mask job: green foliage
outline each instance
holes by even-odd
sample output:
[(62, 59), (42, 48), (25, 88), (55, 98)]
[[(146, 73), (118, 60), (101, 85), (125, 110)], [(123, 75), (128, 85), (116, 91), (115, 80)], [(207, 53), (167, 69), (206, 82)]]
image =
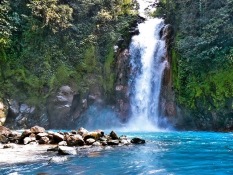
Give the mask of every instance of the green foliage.
[[(104, 88), (107, 96), (114, 93), (113, 84), (114, 86), (115, 71), (113, 67), (114, 61), (113, 45), (116, 44), (118, 39), (121, 38), (125, 39), (124, 46), (129, 42), (130, 38), (128, 31), (130, 27), (136, 20), (136, 12), (138, 4), (133, 0), (120, 1), (116, 0), (71, 0), (67, 1), (59, 0), (33, 0), (29, 1), (5, 0), (0, 2), (0, 64), (1, 69), (0, 80), (0, 98), (14, 98), (20, 101), (39, 106), (44, 104), (47, 96), (56, 88), (62, 85), (75, 83), (78, 91), (82, 94), (88, 92), (90, 86), (100, 86)], [(44, 87), (49, 88), (48, 92), (44, 92)]]
[(42, 19), (43, 21), (43, 26), (48, 26), (54, 31), (52, 32), (56, 32), (61, 29), (65, 29), (73, 25), (69, 22), (72, 18), (73, 9), (68, 6), (69, 5), (58, 4), (58, 0), (42, 0), (40, 1), (36, 0), (32, 0), (27, 6), (32, 9), (32, 14)]
[(114, 88), (115, 77), (115, 73), (113, 73), (114, 63), (115, 63), (114, 60), (114, 51), (113, 47), (111, 47), (109, 53), (106, 57), (105, 63), (104, 66), (104, 83), (103, 81), (104, 88), (106, 92), (110, 92), (114, 90), (113, 88)]
[[(181, 1), (169, 0), (161, 6), (161, 13), (166, 13), (168, 21), (172, 22), (176, 33), (175, 42), (172, 53), (173, 79), (173, 83), (177, 96), (178, 101), (182, 104), (187, 105), (192, 108), (198, 107), (200, 101), (204, 101), (204, 103), (209, 109), (213, 108), (220, 109), (224, 107), (227, 99), (233, 97), (232, 69), (233, 65), (232, 52), (233, 44), (232, 31), (233, 16), (232, 18), (233, 6), (233, 0), (226, 0), (220, 1), (216, 0), (210, 1), (191, 1), (187, 0)], [(171, 12), (167, 13), (168, 8)], [(170, 15), (174, 13), (174, 17)]]

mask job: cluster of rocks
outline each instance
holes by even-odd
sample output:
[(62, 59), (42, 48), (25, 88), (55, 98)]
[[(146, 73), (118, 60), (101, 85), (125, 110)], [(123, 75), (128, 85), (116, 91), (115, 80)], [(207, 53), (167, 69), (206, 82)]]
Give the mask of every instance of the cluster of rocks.
[(23, 145), (32, 144), (56, 144), (57, 146), (52, 148), (47, 151), (57, 151), (61, 154), (73, 154), (74, 147), (95, 147), (100, 146), (98, 147), (111, 146), (118, 145), (119, 146), (135, 144), (141, 144), (145, 143), (145, 140), (138, 138), (129, 139), (127, 136), (123, 135), (119, 137), (114, 131), (111, 131), (109, 135), (107, 135), (101, 130), (97, 130), (90, 132), (85, 129), (81, 127), (78, 131), (74, 130), (67, 132), (56, 132), (50, 131), (46, 132), (46, 130), (39, 126), (35, 126), (30, 129), (25, 130), (21, 133), (14, 131), (12, 131), (4, 126), (0, 126), (0, 143), (5, 144), (3, 148), (7, 148), (12, 147), (7, 143), (25, 144)]

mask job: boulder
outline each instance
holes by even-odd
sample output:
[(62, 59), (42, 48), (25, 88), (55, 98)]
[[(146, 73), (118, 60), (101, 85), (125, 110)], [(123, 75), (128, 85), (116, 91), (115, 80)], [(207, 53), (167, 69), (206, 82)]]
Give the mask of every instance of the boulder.
[(99, 133), (99, 134), (101, 137), (104, 136), (104, 131), (99, 129), (99, 130), (92, 131), (95, 132)]
[(101, 141), (99, 142), (103, 145), (101, 146), (105, 146), (108, 145), (107, 141)]
[(67, 146), (67, 142), (66, 141), (62, 141), (58, 143), (58, 146)]
[(29, 139), (30, 137), (32, 141), (35, 141), (36, 139), (36, 135), (32, 133), (31, 135), (30, 133)]
[(77, 154), (77, 150), (73, 147), (63, 146), (59, 146), (58, 149), (58, 153), (62, 155), (76, 155)]
[(96, 140), (96, 141), (99, 140), (99, 139), (102, 135), (100, 133), (96, 132), (90, 132), (88, 133), (83, 135), (84, 141), (85, 141), (90, 138), (92, 138)]
[(119, 140), (108, 140), (107, 143), (109, 145), (118, 145), (119, 144)]
[(133, 138), (131, 141), (131, 143), (136, 144), (144, 144), (145, 142), (145, 140), (140, 138)]
[(24, 138), (29, 136), (29, 134), (30, 136), (32, 132), (30, 131), (32, 130), (26, 130), (22, 133), (21, 138), (21, 139), (25, 139)]
[(25, 145), (31, 142), (33, 140), (29, 137), (25, 137), (23, 140), (24, 145)]
[(9, 141), (7, 137), (3, 135), (0, 135), (0, 143), (8, 143), (8, 141)]
[(70, 136), (69, 135), (67, 139), (66, 142), (67, 140), (67, 145), (70, 146), (83, 146), (84, 145), (84, 141), (81, 135), (77, 134), (76, 135)]
[(107, 141), (107, 138), (105, 137), (100, 137), (99, 140), (102, 141)]
[(119, 138), (116, 133), (117, 132), (111, 131), (110, 136), (113, 140), (117, 140)]
[(39, 144), (48, 144), (49, 142), (49, 138), (47, 137), (41, 137), (39, 141)]
[(7, 137), (11, 134), (12, 134), (11, 130), (10, 129), (3, 126), (0, 126), (0, 135), (3, 135)]
[(82, 136), (85, 134), (89, 133), (88, 132), (85, 128), (81, 127), (80, 129), (79, 127), (78, 134), (80, 134)]
[(32, 133), (37, 133), (35, 134), (40, 133), (45, 133), (46, 131), (43, 127), (37, 126), (32, 127), (30, 130)]
[(68, 129), (73, 124), (73, 120), (71, 112), (71, 108), (74, 97), (74, 96), (76, 93), (74, 89), (72, 87), (68, 86), (62, 86), (61, 88), (55, 89), (47, 99), (47, 104), (46, 106), (47, 112), (50, 117), (49, 116), (50, 126), (52, 128), (61, 128)]
[(47, 133), (40, 133), (36, 135), (36, 139), (39, 140), (40, 140), (41, 137), (46, 137), (50, 138), (48, 136), (50, 135)]
[(101, 143), (98, 141), (97, 141), (93, 143), (92, 146), (101, 146)]
[(54, 133), (53, 136), (54, 141), (57, 143), (58, 143), (64, 140), (64, 135), (58, 133)]
[(95, 139), (91, 138), (88, 139), (84, 142), (88, 145), (92, 145), (95, 141)]
[(77, 134), (77, 133), (74, 129), (73, 131), (72, 129), (71, 134)]

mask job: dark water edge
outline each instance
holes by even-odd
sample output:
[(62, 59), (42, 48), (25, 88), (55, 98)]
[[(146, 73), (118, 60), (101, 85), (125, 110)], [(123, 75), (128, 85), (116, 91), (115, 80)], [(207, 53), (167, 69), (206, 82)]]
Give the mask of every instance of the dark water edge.
[(129, 132), (125, 133), (118, 133), (127, 135), (131, 137), (142, 137), (148, 142), (144, 145), (117, 147), (110, 149), (97, 149), (93, 151), (80, 152), (78, 155), (72, 156), (61, 156), (55, 155), (53, 162), (43, 161), (32, 163), (16, 164), (0, 167), (0, 174), (22, 175), (37, 174), (42, 172), (55, 175), (62, 174), (66, 175), (71, 174), (126, 174), (130, 175), (137, 174), (156, 174), (163, 175), (167, 174), (176, 175), (199, 174), (219, 174), (217, 175), (233, 174), (233, 133), (205, 132), (162, 132), (132, 133)]

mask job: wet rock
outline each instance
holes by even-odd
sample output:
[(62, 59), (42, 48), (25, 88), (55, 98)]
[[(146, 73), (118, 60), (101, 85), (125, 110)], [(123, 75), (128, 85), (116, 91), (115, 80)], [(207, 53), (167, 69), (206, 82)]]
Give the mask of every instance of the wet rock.
[(104, 135), (104, 131), (102, 130), (96, 130), (92, 132), (97, 132), (100, 136), (101, 137), (105, 136)]
[(108, 140), (107, 143), (109, 145), (118, 145), (119, 144), (119, 140)]
[(107, 138), (105, 137), (100, 137), (100, 139), (98, 140), (103, 141), (107, 141)]
[(56, 147), (51, 147), (46, 150), (48, 151), (54, 151), (52, 152), (58, 151), (58, 146), (54, 146)]
[(118, 138), (117, 134), (115, 133), (117, 132), (111, 131), (110, 136), (113, 140), (117, 140)]
[(25, 145), (31, 142), (33, 140), (29, 137), (25, 137), (23, 140), (24, 145)]
[(47, 137), (41, 137), (39, 141), (39, 144), (48, 144), (49, 142), (49, 138)]
[(36, 135), (32, 133), (29, 137), (31, 139), (31, 143), (33, 141), (36, 141)]
[(95, 141), (95, 139), (91, 138), (88, 139), (84, 142), (88, 145), (92, 145)]
[(10, 143), (12, 144), (5, 144), (3, 147), (3, 149), (9, 149), (9, 148), (13, 149), (17, 147), (17, 145), (15, 144)]
[(85, 141), (90, 138), (92, 138), (96, 140), (96, 141), (99, 140), (100, 136), (101, 138), (101, 134), (97, 132), (90, 132), (88, 133), (83, 135), (84, 141)]
[[(49, 135), (48, 133), (40, 133), (36, 135), (36, 139), (39, 140), (40, 140), (41, 137), (48, 137), (49, 139), (51, 138), (51, 137), (49, 138)], [(53, 138), (54, 137), (52, 137), (52, 138)]]
[(22, 134), (16, 131), (12, 131), (12, 135), (11, 133), (8, 138), (11, 143), (19, 143), (19, 141), (21, 138), (21, 136)]
[(66, 141), (62, 141), (58, 143), (58, 146), (67, 146), (67, 142)]
[(108, 145), (107, 141), (101, 141), (99, 142), (103, 145), (101, 146), (105, 146)]
[(85, 134), (89, 133), (88, 132), (85, 128), (81, 127), (80, 129), (79, 127), (78, 134), (80, 134), (82, 136)]
[(30, 130), (26, 130), (22, 133), (21, 137), (23, 140), (26, 136), (27, 138), (32, 132)]
[(59, 146), (58, 149), (58, 153), (62, 155), (76, 155), (77, 154), (77, 150), (73, 147), (63, 146)]
[(144, 144), (145, 142), (145, 140), (140, 138), (133, 138), (131, 141), (131, 143), (136, 144)]
[(101, 146), (101, 143), (98, 141), (97, 141), (93, 143), (92, 146)]
[(7, 137), (3, 135), (0, 135), (0, 143), (8, 143), (8, 141), (9, 141)]
[(46, 131), (43, 127), (37, 126), (32, 127), (30, 130), (32, 133), (37, 133), (35, 134), (40, 133), (45, 133)]
[(130, 145), (131, 144), (130, 140), (120, 140), (120, 143), (123, 145)]
[(63, 86), (58, 89), (54, 89), (54, 90), (48, 98), (47, 101), (47, 107), (46, 105), (48, 115), (49, 116), (50, 127), (53, 128), (63, 128), (65, 129), (70, 127), (73, 123), (73, 118), (71, 115), (71, 107), (74, 97), (76, 93), (74, 89), (72, 87), (68, 86)]
[(74, 130), (73, 131), (72, 129), (71, 134), (75, 134), (74, 135), (78, 133)]
[(57, 143), (58, 143), (64, 140), (64, 136), (58, 133), (54, 133), (53, 136), (54, 141)]
[(125, 135), (123, 135), (118, 138), (121, 140), (127, 140), (129, 138)]
[(10, 129), (3, 126), (0, 126), (0, 135), (3, 135), (7, 137), (11, 134), (12, 134), (11, 130)]
[(83, 146), (84, 145), (84, 141), (81, 135), (77, 134), (73, 136), (69, 136), (66, 141), (67, 141), (67, 145), (70, 146)]

